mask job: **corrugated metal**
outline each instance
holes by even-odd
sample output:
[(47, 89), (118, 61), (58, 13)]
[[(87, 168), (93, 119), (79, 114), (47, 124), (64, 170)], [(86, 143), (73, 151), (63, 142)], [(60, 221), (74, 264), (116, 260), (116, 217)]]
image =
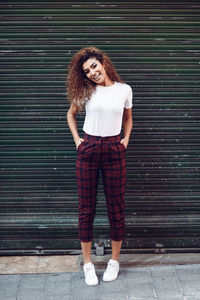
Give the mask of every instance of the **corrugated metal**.
[[(110, 55), (123, 79), (132, 86), (134, 93), (133, 117), (134, 123), (133, 132), (127, 154), (128, 180), (127, 185), (126, 208), (127, 232), (124, 248), (145, 249), (168, 248), (193, 248), (197, 250), (200, 246), (200, 178), (199, 174), (200, 160), (199, 134), (200, 124), (200, 68), (200, 1), (75, 1), (1, 1), (0, 6), (1, 42), (0, 46), (1, 80), (1, 110), (0, 115), (1, 145), (0, 232), (0, 251), (24, 251), (66, 249), (80, 249), (77, 231), (77, 195), (75, 179), (75, 163), (76, 151), (66, 121), (66, 114), (68, 106), (65, 96), (65, 80), (69, 61), (74, 53), (83, 46), (94, 45), (104, 50)], [(95, 240), (102, 239), (109, 245), (109, 231), (104, 194), (100, 183), (94, 233)], [(83, 116), (79, 116), (78, 122), (80, 131), (83, 123)]]

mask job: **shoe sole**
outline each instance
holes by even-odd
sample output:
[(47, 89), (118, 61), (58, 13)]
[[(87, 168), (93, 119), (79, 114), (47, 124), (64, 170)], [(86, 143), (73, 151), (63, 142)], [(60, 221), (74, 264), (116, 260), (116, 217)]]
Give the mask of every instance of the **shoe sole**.
[(89, 286), (97, 286), (99, 283), (98, 282), (94, 284), (88, 284), (85, 280), (86, 285)]
[(103, 279), (104, 282), (110, 282), (115, 280), (119, 277), (117, 276), (116, 278), (109, 280), (107, 280)]

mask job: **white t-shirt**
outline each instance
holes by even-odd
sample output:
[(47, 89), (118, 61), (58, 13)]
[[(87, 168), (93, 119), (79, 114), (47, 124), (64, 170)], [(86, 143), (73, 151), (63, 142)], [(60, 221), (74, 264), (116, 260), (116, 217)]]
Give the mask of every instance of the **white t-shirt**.
[(119, 82), (114, 82), (114, 84), (108, 87), (97, 85), (95, 90), (92, 95), (89, 101), (88, 100), (85, 107), (86, 111), (86, 115), (83, 127), (83, 131), (87, 133), (87, 134), (104, 137), (107, 136), (114, 136), (120, 134), (121, 130), (124, 108), (128, 109), (132, 107), (132, 91), (131, 87), (127, 84)]

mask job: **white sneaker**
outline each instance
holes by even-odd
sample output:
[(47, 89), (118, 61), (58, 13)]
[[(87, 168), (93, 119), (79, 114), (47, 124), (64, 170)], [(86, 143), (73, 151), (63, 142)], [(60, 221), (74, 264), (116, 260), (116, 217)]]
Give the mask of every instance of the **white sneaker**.
[(98, 279), (95, 272), (94, 264), (90, 262), (85, 264), (84, 264), (83, 268), (85, 276), (85, 280), (86, 284), (91, 286), (98, 285)]
[(103, 277), (103, 281), (109, 282), (114, 280), (117, 279), (119, 271), (119, 265), (118, 261), (111, 259), (110, 259), (108, 263), (107, 268), (104, 273)]

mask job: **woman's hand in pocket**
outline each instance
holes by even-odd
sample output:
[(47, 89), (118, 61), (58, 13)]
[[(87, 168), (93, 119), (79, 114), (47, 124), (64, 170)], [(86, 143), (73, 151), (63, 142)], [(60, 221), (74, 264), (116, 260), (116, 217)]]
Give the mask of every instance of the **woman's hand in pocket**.
[(83, 138), (79, 138), (76, 142), (75, 140), (76, 147), (76, 151), (77, 150), (79, 146), (83, 141), (84, 143), (84, 139)]
[(120, 143), (123, 144), (126, 149), (127, 147), (129, 142), (130, 141), (124, 138), (122, 139), (121, 139)]

